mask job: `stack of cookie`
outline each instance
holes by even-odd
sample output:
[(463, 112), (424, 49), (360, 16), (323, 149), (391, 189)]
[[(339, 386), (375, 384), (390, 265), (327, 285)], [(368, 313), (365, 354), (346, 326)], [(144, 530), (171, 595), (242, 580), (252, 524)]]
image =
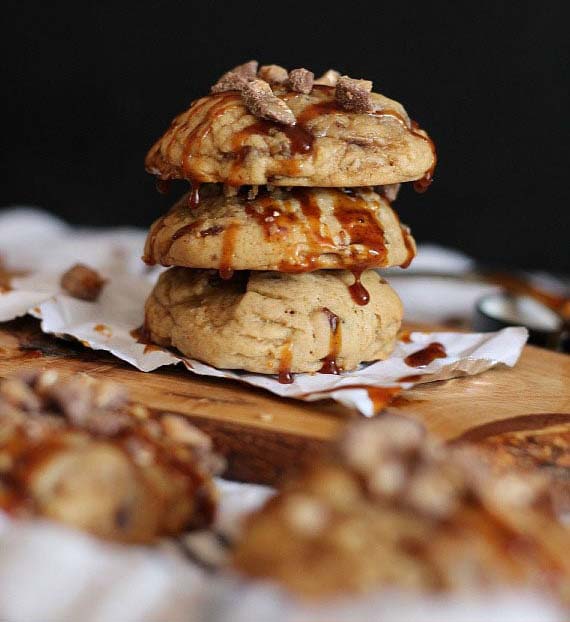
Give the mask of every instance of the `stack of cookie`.
[(417, 190), (423, 191), (431, 181), (436, 159), (434, 147), (427, 134), (411, 121), (401, 104), (372, 92), (372, 82), (341, 76), (332, 69), (317, 80), (306, 68), (289, 71), (276, 65), (261, 66), (254, 60), (225, 73), (206, 95), (177, 117), (147, 155), (146, 169), (159, 178), (159, 190), (166, 191), (170, 179), (188, 179), (191, 191), (153, 224), (146, 243), (144, 261), (173, 267), (161, 276), (146, 305), (146, 335), (158, 345), (175, 347), (186, 355), (217, 367), (279, 375), (281, 382), (291, 382), (293, 372), (334, 373), (387, 357), (393, 348), (403, 315), (400, 299), (374, 268), (409, 265), (415, 254), (415, 241), (391, 207), (401, 182), (413, 181)]

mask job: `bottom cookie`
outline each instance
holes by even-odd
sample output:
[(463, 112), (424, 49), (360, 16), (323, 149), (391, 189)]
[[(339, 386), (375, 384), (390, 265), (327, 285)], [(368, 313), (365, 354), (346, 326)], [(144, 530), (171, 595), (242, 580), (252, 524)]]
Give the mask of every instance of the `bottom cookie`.
[(229, 280), (221, 280), (216, 271), (172, 268), (161, 275), (146, 304), (146, 328), (152, 342), (164, 346), (173, 346), (188, 356), (220, 368), (240, 369), (258, 373), (279, 374), (282, 381), (288, 381), (291, 373), (308, 372), (334, 373), (355, 368), (361, 363), (383, 359), (392, 351), (402, 318), (402, 305), (396, 293), (374, 270), (363, 271), (359, 283), (369, 299), (365, 305), (350, 290), (356, 279), (349, 271), (318, 271), (300, 274), (269, 272), (238, 272)]

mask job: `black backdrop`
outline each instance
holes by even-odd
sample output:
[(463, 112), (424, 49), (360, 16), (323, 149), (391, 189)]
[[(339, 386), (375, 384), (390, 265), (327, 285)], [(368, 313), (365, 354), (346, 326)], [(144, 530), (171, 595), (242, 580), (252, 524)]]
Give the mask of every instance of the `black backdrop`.
[(142, 167), (144, 153), (174, 115), (205, 90), (223, 70), (250, 58), (291, 67), (306, 66), (318, 73), (332, 66), (353, 76), (373, 79), (376, 89), (403, 102), (412, 116), (430, 132), (438, 147), (440, 162), (432, 188), (422, 197), (407, 188), (396, 205), (418, 239), (456, 246), (488, 263), (570, 272), (570, 212), (566, 195), (568, 171), (568, 29), (561, 0), (526, 2), (362, 2), (358, 3), (180, 2), (75, 2), (32, 2), (2, 3), (2, 127), (0, 205), (25, 204), (42, 205), (72, 222), (99, 225), (148, 225), (167, 205)]

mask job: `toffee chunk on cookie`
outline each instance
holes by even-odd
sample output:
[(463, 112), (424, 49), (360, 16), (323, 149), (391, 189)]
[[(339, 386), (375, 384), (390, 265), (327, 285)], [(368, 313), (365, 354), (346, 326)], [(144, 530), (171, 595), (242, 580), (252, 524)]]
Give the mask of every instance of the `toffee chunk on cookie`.
[(351, 427), (332, 452), (310, 465), (300, 476), (285, 483), (281, 492), (247, 520), (244, 533), (234, 552), (234, 566), (247, 576), (277, 582), (303, 597), (321, 598), (391, 589), (430, 592), (478, 592), (493, 588), (544, 590), (567, 600), (570, 565), (566, 553), (570, 544), (569, 531), (556, 520), (545, 494), (546, 484), (542, 477), (510, 472), (502, 477), (494, 475), (470, 455), (448, 449), (435, 439), (428, 437), (417, 422), (401, 417), (387, 416)]

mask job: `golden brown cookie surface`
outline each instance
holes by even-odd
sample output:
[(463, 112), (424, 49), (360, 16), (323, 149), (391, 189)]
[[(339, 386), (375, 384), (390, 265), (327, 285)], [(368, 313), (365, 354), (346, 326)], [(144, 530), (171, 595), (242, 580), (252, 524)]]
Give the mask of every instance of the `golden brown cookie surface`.
[(275, 96), (285, 102), (296, 118), (293, 126), (254, 116), (248, 109), (238, 91), (225, 91), (199, 99), (187, 110), (174, 119), (170, 127), (150, 150), (146, 158), (146, 167), (149, 172), (163, 179), (188, 179), (195, 183), (220, 182), (232, 185), (325, 186), (373, 186), (417, 180), (432, 174), (435, 163), (435, 150), (427, 135), (412, 123), (400, 103), (375, 93), (370, 94), (374, 110), (367, 112), (351, 112), (341, 107), (335, 97), (335, 88), (316, 84), (309, 93), (300, 93), (279, 85), (272, 87)]
[(383, 359), (391, 352), (403, 316), (399, 298), (375, 271), (365, 271), (361, 276), (361, 284), (370, 297), (367, 305), (355, 303), (349, 287), (354, 283), (353, 274), (345, 271), (321, 271), (296, 275), (273, 272), (236, 273), (231, 280), (224, 281), (213, 271), (173, 268), (162, 274), (146, 304), (146, 326), (153, 342), (165, 346), (174, 346), (186, 355), (220, 368), (242, 369), (254, 372), (272, 374), (296, 372), (315, 372), (328, 365), (329, 369), (353, 369), (361, 362)]
[(197, 207), (190, 208), (184, 196), (170, 212), (155, 222), (148, 236), (145, 251), (145, 260), (150, 263), (198, 268), (298, 272), (336, 268), (386, 267), (409, 264), (415, 254), (415, 243), (407, 228), (403, 227), (388, 201), (372, 190), (358, 189), (349, 193), (338, 189), (298, 188), (287, 191), (277, 188), (269, 192), (263, 192), (250, 201), (245, 192), (235, 196), (224, 196), (221, 190), (212, 196), (203, 195)]

